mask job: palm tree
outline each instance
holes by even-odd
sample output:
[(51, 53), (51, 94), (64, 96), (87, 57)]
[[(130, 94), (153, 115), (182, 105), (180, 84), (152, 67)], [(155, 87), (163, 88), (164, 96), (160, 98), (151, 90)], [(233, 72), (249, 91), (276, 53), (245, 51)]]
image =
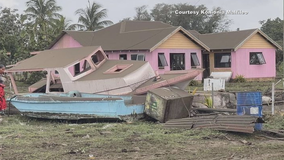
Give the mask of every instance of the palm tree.
[[(56, 1), (54, 0), (31, 0), (27, 2), (26, 3), (27, 7), (28, 7), (25, 11), (27, 15), (32, 21), (36, 25), (42, 26), (46, 24), (51, 26), (55, 23), (52, 22), (56, 21), (54, 20), (60, 17), (60, 15), (61, 14), (57, 13), (63, 9), (61, 7), (56, 5)], [(45, 25), (44, 27), (46, 27)]]
[(75, 26), (71, 24), (70, 25), (71, 20), (67, 20), (66, 17), (65, 17), (62, 15), (60, 15), (59, 19), (56, 19), (55, 23), (56, 27), (54, 27), (54, 29), (55, 31), (60, 32), (63, 30), (75, 30)]
[(80, 9), (76, 10), (75, 14), (78, 15), (79, 15), (78, 22), (81, 24), (76, 24), (77, 26), (78, 27), (84, 30), (93, 31), (104, 28), (106, 26), (113, 24), (113, 22), (108, 20), (101, 20), (107, 17), (107, 10), (105, 9), (101, 9), (102, 6), (100, 4), (93, 2), (91, 6), (90, 1), (88, 6), (84, 9)]
[(56, 33), (51, 33), (50, 30), (56, 26), (56, 22), (58, 18), (60, 18), (61, 14), (57, 13), (63, 9), (61, 7), (56, 5), (56, 1), (54, 0), (28, 0), (30, 1), (26, 2), (27, 8), (25, 12), (28, 18), (30, 24), (33, 30), (34, 37), (36, 42), (41, 43), (38, 48), (41, 48), (48, 45), (53, 37), (54, 36), (49, 34), (58, 34)]

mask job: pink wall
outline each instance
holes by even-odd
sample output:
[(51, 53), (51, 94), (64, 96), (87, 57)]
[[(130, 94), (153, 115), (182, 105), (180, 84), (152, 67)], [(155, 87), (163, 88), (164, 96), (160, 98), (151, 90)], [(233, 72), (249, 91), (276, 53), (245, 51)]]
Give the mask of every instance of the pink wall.
[(52, 47), (51, 49), (55, 49), (66, 48), (72, 48), (81, 47), (83, 46), (76, 41), (70, 36), (66, 34), (53, 46)]
[[(232, 52), (232, 55), (231, 68), (233, 72), (233, 78), (237, 75), (242, 75), (246, 78), (263, 78), (276, 77), (276, 64), (275, 59), (276, 52), (275, 54), (275, 49), (239, 49), (235, 52)], [(266, 62), (266, 64), (258, 65), (250, 65), (249, 60), (250, 52), (262, 52)]]
[[(201, 50), (195, 49), (157, 49), (152, 52), (152, 56), (149, 60), (149, 61), (152, 66), (154, 70), (158, 70), (160, 74), (170, 70), (170, 53), (184, 53), (185, 55), (185, 69), (191, 69), (191, 59), (190, 54), (193, 53), (197, 53), (198, 58), (200, 63), (200, 67), (199, 65), (198, 68), (201, 68), (202, 64), (201, 54)], [(158, 53), (164, 53), (167, 61), (168, 62), (168, 66), (164, 66), (166, 67), (163, 69), (159, 69), (158, 66)]]
[[(157, 69), (159, 73), (162, 74), (166, 71), (170, 71), (170, 53), (185, 53), (185, 68), (186, 70), (191, 69), (191, 60), (190, 53), (197, 53), (198, 58), (200, 63), (200, 66), (197, 67), (201, 69), (202, 65), (201, 50), (195, 49), (157, 49), (152, 52), (141, 52), (143, 51), (137, 52), (138, 51), (132, 52), (107, 52), (106, 54), (108, 55), (109, 59), (113, 59), (118, 60), (120, 54), (127, 54), (127, 60), (131, 60), (131, 54), (145, 54), (145, 60), (149, 62), (152, 67), (156, 72)], [(164, 69), (159, 69), (158, 64), (158, 53), (164, 53), (168, 64), (168, 66), (165, 66)], [(200, 76), (196, 77), (196, 80), (202, 80), (202, 75), (198, 75)]]
[(124, 54), (128, 55), (127, 56), (127, 60), (131, 60), (131, 55), (134, 54), (144, 54), (146, 59), (145, 59), (147, 62), (147, 57), (149, 57), (148, 54), (149, 56), (149, 52), (147, 51), (125, 51), (127, 52), (123, 51), (125, 52), (105, 52), (109, 59), (115, 60), (119, 60), (119, 55)]

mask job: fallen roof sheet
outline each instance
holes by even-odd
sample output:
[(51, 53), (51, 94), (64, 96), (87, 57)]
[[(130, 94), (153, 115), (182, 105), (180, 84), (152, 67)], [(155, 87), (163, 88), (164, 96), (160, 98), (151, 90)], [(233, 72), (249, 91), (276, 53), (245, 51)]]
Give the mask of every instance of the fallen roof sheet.
[(165, 128), (181, 128), (186, 129), (203, 128), (207, 128), (217, 130), (231, 131), (233, 132), (254, 133), (254, 129), (255, 123), (262, 123), (264, 122), (261, 118), (248, 115), (241, 115), (243, 116), (237, 115), (209, 115), (211, 116), (192, 117), (179, 119), (175, 119), (167, 121), (164, 125)]

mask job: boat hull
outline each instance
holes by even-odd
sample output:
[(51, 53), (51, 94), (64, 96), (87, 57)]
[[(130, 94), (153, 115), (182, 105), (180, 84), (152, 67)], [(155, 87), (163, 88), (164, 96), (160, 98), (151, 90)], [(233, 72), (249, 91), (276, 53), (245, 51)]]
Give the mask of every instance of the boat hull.
[(110, 97), (106, 95), (97, 95), (87, 94), (83, 97), (68, 97), (68, 95), (52, 96), (47, 96), (44, 94), (28, 94), (17, 96), (11, 99), (11, 103), (23, 114), (32, 117), (40, 118), (59, 119), (84, 119), (97, 118), (118, 119), (122, 119), (129, 116), (132, 117), (136, 117), (142, 115), (144, 112), (144, 104), (131, 104), (131, 96), (115, 96)]

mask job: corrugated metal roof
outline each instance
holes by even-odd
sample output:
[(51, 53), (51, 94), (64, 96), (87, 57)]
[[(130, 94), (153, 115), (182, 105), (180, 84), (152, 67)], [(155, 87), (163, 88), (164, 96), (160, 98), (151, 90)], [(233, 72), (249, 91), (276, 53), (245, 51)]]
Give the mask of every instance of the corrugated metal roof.
[[(200, 35), (195, 34), (195, 36), (204, 43), (211, 49), (209, 50), (226, 49), (234, 49), (241, 43), (249, 36), (253, 33), (254, 33), (256, 29), (251, 29), (249, 30), (238, 31), (228, 32), (217, 33), (205, 34), (198, 34)], [(191, 30), (190, 32), (192, 32)]]
[(254, 132), (254, 129), (255, 123), (260, 122), (264, 122), (258, 117), (256, 117), (248, 115), (241, 115), (243, 116), (237, 115), (209, 115), (211, 116), (191, 117), (189, 118), (175, 119), (167, 121), (164, 125), (164, 127), (169, 128), (182, 128), (186, 129), (201, 128), (208, 128), (216, 130), (221, 130), (237, 132), (252, 133)]
[(95, 32), (91, 31), (64, 31), (52, 44), (49, 48), (50, 48), (65, 34), (69, 35), (83, 46), (100, 46), (106, 51), (136, 50), (153, 50), (158, 45), (166, 40), (171, 37), (171, 35), (178, 31), (183, 32), (189, 37), (189, 39), (193, 41), (202, 47), (206, 49), (209, 48), (205, 45), (203, 43), (181, 27), (172, 26), (161, 22), (151, 21), (123, 21), (121, 22)]
[(197, 34), (199, 33), (193, 30), (189, 30), (190, 33), (200, 40), (210, 48), (210, 50), (236, 50), (247, 40), (252, 36), (258, 33), (263, 37), (270, 43), (277, 48), (282, 50), (282, 47), (274, 41), (268, 36), (263, 32), (258, 29), (248, 29), (250, 30), (246, 30), (227, 32), (216, 33), (204, 34)]
[(97, 50), (101, 48), (97, 46), (92, 46), (90, 47), (70, 48), (61, 49), (47, 50), (43, 51), (36, 55), (24, 60), (19, 62), (16, 66), (5, 71), (8, 72), (19, 71), (24, 70), (41, 70), (51, 68), (61, 68), (85, 58), (86, 57), (91, 54), (95, 52)]

